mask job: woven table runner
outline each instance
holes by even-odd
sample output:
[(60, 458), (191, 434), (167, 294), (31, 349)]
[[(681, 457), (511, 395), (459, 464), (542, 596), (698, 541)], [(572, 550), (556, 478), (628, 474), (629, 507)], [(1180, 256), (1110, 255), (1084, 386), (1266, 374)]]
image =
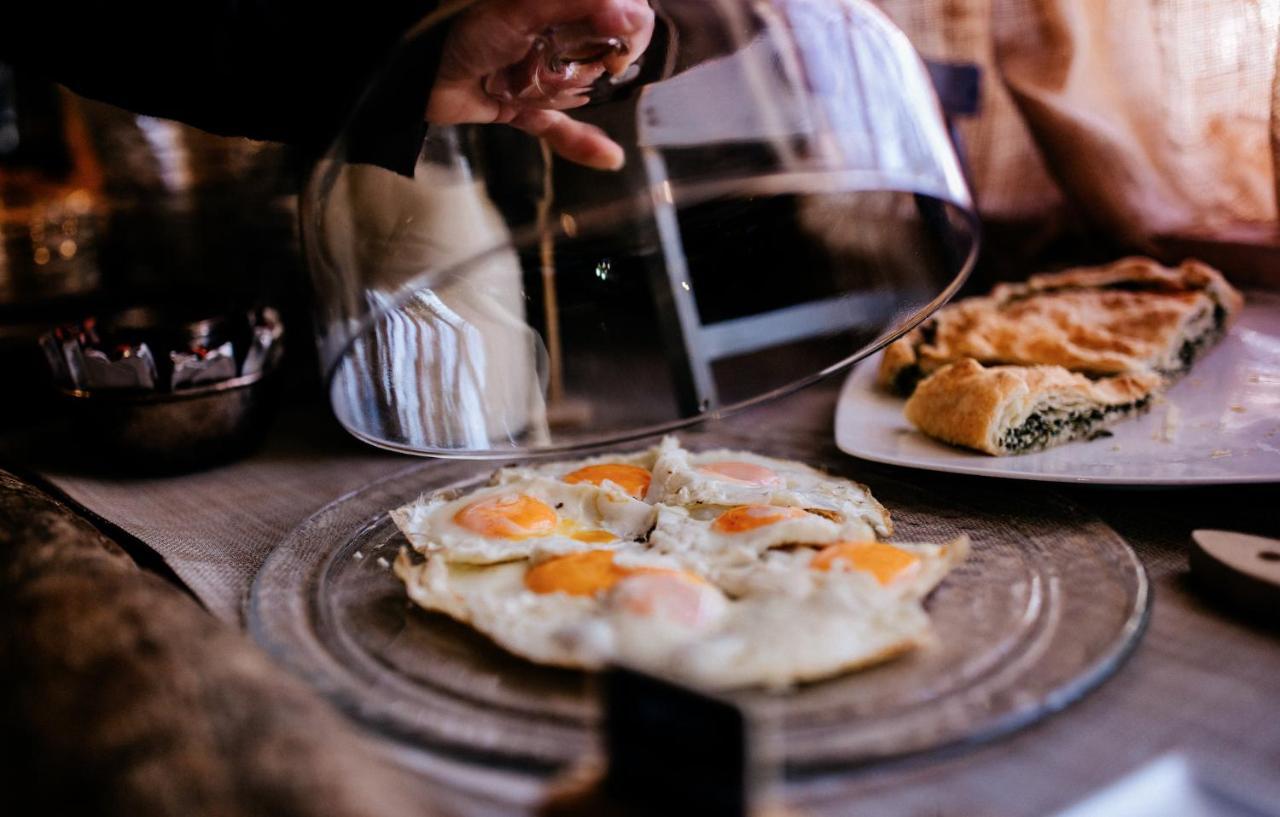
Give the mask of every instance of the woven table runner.
[[(1217, 527), (1280, 536), (1268, 486), (1170, 491), (1113, 490), (1057, 486), (1051, 488), (1103, 518), (1135, 548), (1151, 577), (1155, 601), (1150, 627), (1135, 654), (1113, 678), (1062, 715), (986, 748), (815, 780), (789, 792), (789, 799), (812, 814), (846, 814), (856, 802), (860, 814), (1048, 815), (1165, 753), (1184, 753), (1227, 791), (1254, 802), (1280, 802), (1280, 784), (1273, 772), (1280, 760), (1280, 733), (1271, 714), (1280, 695), (1280, 645), (1273, 630), (1229, 618), (1201, 600), (1187, 581), (1186, 544), (1193, 527)], [(331, 418), (325, 406), (291, 407), (278, 420), (265, 447), (241, 462), (182, 476), (134, 478), (110, 474), (66, 443), (66, 429), (0, 437), (0, 463), (37, 476), (77, 504), (151, 548), (216, 616), (239, 626), (243, 598), (268, 553), (312, 513), (344, 495), (403, 470), (433, 467), (431, 461), (386, 454), (353, 441)], [(838, 378), (722, 423), (745, 441), (757, 435), (800, 442), (821, 458), (839, 456), (831, 437)], [(1020, 489), (1003, 481), (940, 476), (861, 463), (857, 467), (916, 482), (944, 497), (964, 494), (1016, 514), (1036, 515), (1035, 502), (1010, 503), (1007, 494)]]
[(173, 476), (131, 477), (105, 473), (104, 465), (86, 460), (82, 452), (60, 445), (66, 434), (54, 430), (0, 443), (0, 459), (26, 473), (37, 475), (79, 506), (151, 547), (211, 612), (225, 621), (239, 624), (241, 599), (266, 555), (291, 529), (328, 502), (398, 470), (423, 465), (421, 460), (382, 452), (352, 440), (320, 406), (289, 407), (277, 421), (264, 448), (242, 461), (194, 473)]

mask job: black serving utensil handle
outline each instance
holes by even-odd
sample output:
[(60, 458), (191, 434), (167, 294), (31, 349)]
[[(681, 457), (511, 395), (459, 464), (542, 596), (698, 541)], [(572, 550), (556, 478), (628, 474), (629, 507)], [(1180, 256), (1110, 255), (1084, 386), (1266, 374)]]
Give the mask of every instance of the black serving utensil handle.
[(734, 704), (649, 675), (619, 667), (606, 671), (602, 683), (605, 712), (605, 747), (608, 759), (602, 786), (608, 798), (635, 808), (639, 813), (670, 814), (673, 809), (706, 817), (744, 817), (752, 811), (754, 779), (747, 720), (742, 710)]
[(697, 814), (701, 817), (740, 817), (782, 814), (777, 809), (761, 805), (767, 776), (754, 748), (752, 723), (742, 709), (729, 701), (642, 672), (615, 666), (601, 673), (599, 685), (604, 712), (603, 749), (605, 755), (602, 773), (592, 773), (598, 767), (586, 766), (562, 780), (538, 812), (543, 817), (647, 817), (651, 815)]

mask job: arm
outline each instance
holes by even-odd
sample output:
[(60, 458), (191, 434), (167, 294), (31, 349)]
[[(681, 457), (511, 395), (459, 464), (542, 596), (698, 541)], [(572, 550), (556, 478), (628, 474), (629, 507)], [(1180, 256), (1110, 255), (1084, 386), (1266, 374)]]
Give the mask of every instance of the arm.
[[(346, 0), (337, 4), (309, 3), (304, 0), (195, 0), (184, 5), (158, 0), (64, 0), (60, 3), (26, 2), (0, 20), (0, 59), (49, 77), (82, 94), (143, 113), (180, 120), (214, 133), (285, 142), (313, 150), (328, 145), (403, 32), (437, 6), (437, 0)], [(440, 124), (506, 123), (544, 139), (562, 156), (592, 167), (617, 169), (622, 163), (622, 150), (597, 128), (533, 103), (494, 101), (480, 87), (485, 76), (522, 61), (540, 32), (561, 24), (585, 22), (600, 34), (621, 37), (629, 51), (609, 58), (604, 67), (614, 74), (623, 70), (646, 49), (653, 30), (653, 13), (644, 0), (490, 0), (459, 4), (459, 12), (398, 54), (397, 64), (373, 96), (362, 103), (354, 149), (366, 156), (415, 156), (424, 119)]]
[[(180, 120), (214, 133), (283, 142), (314, 149), (325, 145), (337, 132), (374, 71), (404, 30), (434, 7), (434, 0), (371, 0), (367, 2), (313, 3), (302, 0), (205, 0), (177, 3), (160, 0), (63, 0), (57, 3), (16, 3), (0, 23), (0, 59), (62, 83), (78, 93), (147, 114)], [(386, 112), (398, 120), (393, 126), (422, 121), (426, 91)]]

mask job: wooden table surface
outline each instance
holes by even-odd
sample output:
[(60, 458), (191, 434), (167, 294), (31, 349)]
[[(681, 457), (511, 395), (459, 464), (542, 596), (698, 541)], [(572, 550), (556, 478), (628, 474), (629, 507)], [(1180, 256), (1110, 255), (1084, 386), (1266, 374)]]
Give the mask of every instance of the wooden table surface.
[[(1169, 752), (1184, 753), (1216, 786), (1245, 800), (1280, 804), (1280, 721), (1274, 715), (1280, 696), (1280, 610), (1270, 622), (1242, 619), (1203, 598), (1188, 579), (1187, 547), (1191, 530), (1209, 526), (1280, 537), (1280, 493), (1275, 486), (1145, 490), (1061, 486), (1060, 492), (1104, 519), (1133, 545), (1152, 579), (1154, 602), (1149, 628), (1139, 647), (1117, 674), (1079, 703), (1029, 729), (979, 747), (806, 781), (784, 788), (789, 803), (810, 813), (897, 815), (1046, 815), (1077, 801), (1094, 790)], [(58, 433), (9, 435), (0, 461), (43, 478), (142, 559), (168, 573), (170, 587), (185, 584), (210, 612), (207, 631), (224, 633), (252, 663), (262, 655), (237, 634), (239, 597), (271, 546), (313, 511), (343, 493), (415, 463), (360, 447), (342, 436), (319, 405), (292, 407), (263, 450), (246, 461), (203, 473), (171, 478), (129, 479), (94, 474), (51, 443)], [(32, 742), (27, 774), (78, 774), (66, 756), (67, 736), (50, 733), (60, 721), (39, 715), (66, 706), (42, 686), (42, 666), (34, 657), (21, 667), (31, 677), (8, 681), (0, 740)], [(838, 378), (728, 422), (761, 435), (802, 435), (829, 449)], [(424, 813), (422, 793), (450, 810), (486, 813), (504, 811), (481, 797), (462, 796), (433, 783), (396, 777), (380, 787), (404, 787), (412, 806), (381, 796), (379, 814)], [(314, 741), (359, 746), (363, 739), (320, 700), (297, 704), (298, 691), (286, 680), (291, 708), (308, 721), (324, 711)], [(319, 787), (310, 807), (296, 785), (272, 813), (319, 813), (346, 797), (331, 813), (359, 813), (360, 791)], [(46, 630), (42, 659), (65, 667), (77, 648), (68, 621), (54, 617), (41, 626), (67, 628), (67, 633)], [(974, 479), (923, 474), (867, 464), (865, 470), (915, 481), (939, 492), (974, 488)], [(98, 747), (117, 771), (143, 761), (127, 741), (114, 740)], [(22, 545), (14, 532), (30, 526), (30, 510), (0, 517), (7, 553)], [(173, 800), (152, 802), (140, 795), (128, 801), (130, 814), (176, 813)], [(180, 757), (146, 756), (170, 776), (198, 774)], [(241, 678), (224, 691), (202, 689), (201, 696), (263, 694)], [(0, 619), (0, 635), (13, 651), (21, 641), (11, 630), (30, 618)], [(22, 574), (9, 570), (6, 599), (25, 598)], [(378, 765), (360, 750), (346, 758), (356, 773)], [(239, 792), (240, 809), (270, 787), (262, 781)], [(123, 688), (108, 703), (116, 712), (137, 706)], [(329, 769), (343, 762), (312, 747), (298, 757), (318, 756)], [(195, 644), (182, 653), (194, 662), (213, 660)], [(202, 800), (183, 814), (238, 813), (206, 808)], [(995, 498), (1003, 484), (994, 480), (977, 483)], [(98, 800), (89, 812), (126, 813)], [(294, 774), (285, 761), (269, 767), (285, 779)], [(80, 702), (81, 719), (102, 716)], [(294, 724), (287, 741), (307, 743)], [(82, 775), (87, 785), (103, 785), (99, 775)], [(94, 592), (91, 572), (78, 594)], [(253, 684), (273, 685), (255, 670)], [(205, 712), (216, 733), (218, 716)], [(240, 710), (223, 700), (221, 712)], [(134, 641), (120, 649), (145, 649)]]

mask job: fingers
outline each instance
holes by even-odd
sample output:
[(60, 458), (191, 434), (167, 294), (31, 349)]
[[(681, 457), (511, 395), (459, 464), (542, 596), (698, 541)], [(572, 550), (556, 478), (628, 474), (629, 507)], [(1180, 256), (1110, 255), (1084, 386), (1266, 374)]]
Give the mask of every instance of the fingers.
[[(482, 80), (517, 65), (527, 58), (536, 38), (552, 26), (585, 25), (597, 36), (619, 38), (627, 44), (627, 53), (607, 57), (591, 70), (621, 74), (646, 51), (653, 35), (655, 17), (646, 0), (480, 0), (456, 19), (446, 40), (436, 80), (429, 99), (425, 119), (438, 124), (483, 123), (508, 123), (533, 135), (547, 139), (552, 149), (564, 158), (598, 169), (619, 169), (625, 160), (621, 147), (598, 128), (574, 120), (556, 111), (525, 106), (519, 99), (498, 99), (484, 92)], [(578, 99), (570, 93), (555, 96), (555, 108), (566, 109), (588, 103), (585, 93)], [(596, 77), (585, 74), (574, 81), (587, 85)]]
[(598, 36), (616, 37), (627, 43), (627, 53), (606, 58), (603, 63), (610, 74), (619, 75), (645, 52), (652, 38), (655, 22), (655, 14), (646, 0), (552, 0), (532, 3), (527, 0), (505, 0), (520, 10), (512, 10), (518, 15), (523, 15), (524, 23), (540, 31), (550, 26), (585, 21)]
[(644, 9), (641, 13), (640, 24), (624, 37), (629, 49), (623, 54), (606, 58), (603, 63), (610, 74), (617, 76), (624, 72), (628, 67), (642, 56), (649, 46), (654, 32), (655, 18), (653, 11), (647, 4), (642, 4)]
[(496, 121), (500, 114), (502, 103), (483, 94), (477, 94), (470, 82), (448, 81), (441, 80), (436, 82), (431, 91), (424, 117), (427, 122), (442, 125), (450, 125), (471, 122), (483, 123)]
[(550, 26), (585, 21), (602, 36), (629, 37), (653, 26), (653, 13), (645, 0), (495, 0), (491, 3), (495, 13), (502, 15), (524, 30), (538, 32)]
[(529, 28), (521, 22), (503, 14), (497, 3), (483, 2), (470, 9), (455, 21), (446, 40), (437, 77), (444, 81), (480, 78), (521, 60), (529, 50), (539, 30)]
[(601, 37), (618, 37), (629, 44), (627, 56), (612, 58), (622, 71), (646, 48), (652, 36), (655, 15), (644, 0), (491, 0), (474, 6), (456, 21), (450, 33), (440, 71), (443, 79), (484, 76), (521, 60), (528, 52), (536, 36), (552, 26), (570, 23), (586, 23)]
[(618, 170), (624, 165), (625, 158), (622, 148), (603, 131), (595, 126), (575, 120), (561, 112), (545, 110), (523, 110), (509, 124), (533, 136), (545, 139), (554, 152), (568, 160), (600, 170)]

